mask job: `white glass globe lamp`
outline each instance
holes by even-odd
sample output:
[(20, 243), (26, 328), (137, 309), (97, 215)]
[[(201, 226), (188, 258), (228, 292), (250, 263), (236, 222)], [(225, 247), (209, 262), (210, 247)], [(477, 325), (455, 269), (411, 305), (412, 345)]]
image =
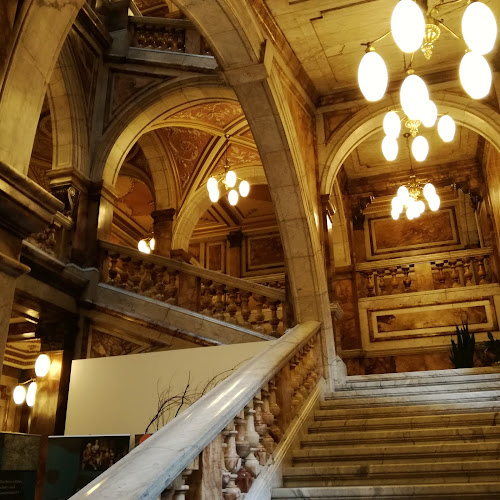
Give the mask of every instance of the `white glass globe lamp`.
[(437, 194), (429, 200), (428, 201), (429, 207), (431, 211), (436, 211), (439, 209), (440, 205), (440, 199), (438, 195)]
[(422, 78), (414, 74), (410, 74), (404, 79), (400, 92), (400, 99), (401, 105), (407, 117), (411, 120), (419, 120), (422, 114), (422, 110), (429, 99), (429, 93), (426, 85)]
[(422, 11), (416, 3), (412, 0), (401, 0), (396, 6), (393, 11), (391, 19), (391, 29), (394, 40), (400, 49), (406, 53), (412, 53), (419, 49), (423, 41), (425, 30), (425, 19)]
[(372, 102), (380, 100), (384, 96), (388, 82), (388, 72), (384, 61), (380, 55), (371, 48), (363, 56), (358, 69), (358, 83), (361, 91), (366, 99)]
[(209, 192), (218, 188), (218, 183), (215, 177), (210, 177), (207, 182), (207, 188)]
[(444, 142), (451, 142), (454, 138), (456, 130), (456, 126), (454, 120), (448, 115), (443, 115), (438, 122), (438, 133), (441, 138)]
[(233, 206), (235, 206), (237, 204), (238, 200), (238, 193), (235, 189), (231, 189), (229, 192), (228, 197), (229, 203)]
[(436, 106), (433, 101), (429, 99), (423, 106), (420, 120), (424, 126), (429, 128), (434, 126), (437, 120), (438, 111)]
[(156, 243), (155, 238), (151, 238), (150, 243), (149, 241), (149, 246), (151, 250), (154, 250), (155, 249), (155, 245)]
[(248, 182), (245, 180), (244, 180), (240, 182), (239, 187), (239, 194), (243, 197), (249, 196), (248, 195), (250, 190), (250, 186)]
[(220, 193), (218, 188), (216, 188), (209, 191), (209, 196), (210, 200), (212, 203), (216, 203), (219, 199)]
[(404, 206), (403, 201), (397, 196), (392, 199), (391, 204), (392, 211), (397, 212), (399, 215), (402, 211)]
[(236, 173), (235, 172), (230, 170), (230, 171), (227, 172), (225, 178), (226, 185), (231, 188), (232, 188), (235, 186), (237, 179)]
[(462, 20), (462, 31), (464, 39), (470, 49), (475, 52), (481, 55), (487, 54), (493, 49), (497, 35), (497, 24), (493, 12), (483, 2), (473, 2), (465, 10)]
[(24, 386), (20, 385), (16, 386), (13, 392), (13, 399), (16, 405), (20, 405), (21, 404), (25, 401), (26, 395), (26, 390)]
[(407, 187), (403, 185), (399, 187), (397, 193), (397, 197), (401, 200), (403, 204), (407, 204), (406, 203), (410, 198), (409, 192)]
[(460, 62), (459, 73), (461, 83), (465, 91), (474, 99), (482, 99), (490, 92), (492, 81), (492, 73), (488, 63), (484, 57), (478, 53), (472, 51), (465, 54)]
[(37, 386), (36, 382), (31, 382), (28, 387), (28, 388), (26, 396), (26, 401), (27, 405), (31, 407), (34, 406), (37, 387)]
[(382, 142), (382, 150), (383, 154), (387, 161), (394, 161), (398, 154), (398, 143), (396, 139), (386, 136), (385, 136)]
[(419, 215), (423, 213), (425, 210), (425, 205), (423, 201), (422, 200), (418, 200), (420, 201), (416, 202), (416, 206), (418, 210)]
[(394, 220), (398, 220), (401, 212), (400, 212), (393, 210), (391, 212), (391, 216), (393, 219)]
[(427, 157), (429, 150), (429, 146), (428, 142), (426, 138), (422, 136), (417, 136), (413, 141), (411, 146), (413, 157), (414, 155), (415, 160), (420, 162), (424, 161)]
[(383, 129), (386, 135), (391, 138), (398, 139), (401, 129), (401, 123), (400, 119), (398, 115), (395, 111), (390, 111), (384, 116), (383, 125)]
[(50, 366), (50, 359), (48, 355), (44, 354), (40, 354), (37, 359), (35, 363), (35, 372), (37, 377), (43, 377), (48, 373)]
[(138, 250), (143, 253), (149, 254), (150, 253), (150, 249), (147, 243), (144, 239), (143, 239), (139, 241), (138, 246)]
[(430, 183), (426, 183), (423, 189), (424, 198), (425, 197), (428, 201), (431, 199), (435, 196), (436, 196), (436, 192), (435, 187)]

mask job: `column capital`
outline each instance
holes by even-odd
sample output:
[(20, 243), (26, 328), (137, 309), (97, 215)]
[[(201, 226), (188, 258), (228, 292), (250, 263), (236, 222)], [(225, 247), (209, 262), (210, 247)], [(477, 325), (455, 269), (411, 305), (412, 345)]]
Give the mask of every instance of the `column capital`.
[(169, 209), (157, 210), (156, 210), (151, 213), (151, 217), (152, 217), (155, 223), (168, 222), (174, 221), (173, 220), (176, 213), (176, 209), (172, 208), (167, 208)]
[(229, 243), (231, 249), (232, 248), (241, 248), (244, 235), (243, 234), (241, 230), (237, 230), (239, 231), (234, 231), (229, 233), (226, 237)]

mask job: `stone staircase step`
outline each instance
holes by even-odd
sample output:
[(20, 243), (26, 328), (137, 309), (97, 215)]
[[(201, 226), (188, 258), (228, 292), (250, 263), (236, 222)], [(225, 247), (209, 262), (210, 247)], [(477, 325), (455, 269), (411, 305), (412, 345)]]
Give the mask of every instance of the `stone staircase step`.
[(361, 432), (367, 430), (431, 428), (452, 427), (485, 426), (496, 426), (500, 421), (500, 414), (497, 410), (488, 412), (463, 413), (436, 415), (423, 415), (411, 416), (413, 415), (369, 418), (329, 419), (321, 421), (316, 421), (309, 424), (309, 432), (314, 433), (323, 432), (350, 431)]
[(500, 391), (496, 390), (483, 390), (479, 391), (473, 391), (456, 393), (450, 392), (423, 393), (372, 397), (368, 395), (363, 397), (341, 398), (328, 398), (320, 403), (320, 409), (358, 408), (367, 406), (372, 407), (392, 405), (390, 406), (415, 405), (426, 403), (442, 403), (465, 402), (500, 401)]
[(309, 467), (288, 467), (283, 470), (284, 487), (319, 486), (324, 487), (335, 486), (362, 485), (368, 483), (373, 485), (434, 484), (482, 482), (496, 482), (500, 476), (500, 463), (497, 459), (488, 461), (442, 462), (403, 464), (377, 464), (333, 465)]
[(463, 498), (488, 499), (500, 498), (500, 482), (466, 484), (462, 483), (450, 484), (435, 484), (371, 486), (362, 486), (295, 488), (274, 488), (272, 494), (272, 500), (289, 500), (305, 498), (311, 500), (367, 498), (380, 500), (393, 499), (407, 500), (409, 498), (421, 500), (455, 500)]
[[(446, 384), (412, 385), (397, 385), (385, 387), (367, 387), (350, 389), (344, 388), (337, 391), (333, 394), (335, 400), (350, 398), (356, 398), (380, 396), (403, 395), (442, 393), (447, 394), (451, 392), (460, 393), (484, 391), (491, 391), (500, 390), (500, 380), (494, 380), (484, 381), (480, 383), (456, 383), (451, 386)], [(328, 397), (332, 398), (332, 394)]]
[(381, 380), (402, 380), (412, 379), (416, 380), (420, 379), (433, 378), (445, 381), (450, 378), (458, 377), (475, 379), (475, 378), (483, 375), (500, 374), (500, 367), (478, 367), (474, 368), (456, 369), (436, 370), (409, 372), (387, 373), (377, 374), (348, 376), (346, 381), (353, 382), (357, 382)]
[(408, 441), (414, 443), (422, 443), (430, 441), (443, 443), (448, 441), (463, 442), (481, 442), (489, 440), (500, 440), (500, 426), (477, 426), (479, 427), (445, 428), (384, 430), (359, 432), (355, 431), (353, 432), (345, 431), (311, 434), (301, 440), (301, 448), (315, 447), (354, 446), (364, 446), (368, 444), (389, 443), (393, 444), (398, 443), (404, 443)]
[(481, 451), (479, 455), (477, 443), (444, 443), (416, 444), (410, 443), (386, 445), (368, 445), (361, 447), (327, 447), (309, 448), (292, 451), (292, 464), (312, 464), (328, 462), (332, 464), (353, 461), (357, 463), (383, 463), (436, 462), (441, 460), (450, 461), (468, 461), (494, 459), (498, 459), (500, 455), (500, 441), (488, 441), (481, 444)]
[(463, 413), (500, 411), (500, 400), (497, 401), (452, 403), (444, 404), (427, 404), (404, 406), (388, 406), (339, 409), (327, 409), (317, 410), (313, 416), (316, 421), (326, 420), (347, 419), (357, 418), (355, 419), (385, 417), (428, 415), (459, 414)]

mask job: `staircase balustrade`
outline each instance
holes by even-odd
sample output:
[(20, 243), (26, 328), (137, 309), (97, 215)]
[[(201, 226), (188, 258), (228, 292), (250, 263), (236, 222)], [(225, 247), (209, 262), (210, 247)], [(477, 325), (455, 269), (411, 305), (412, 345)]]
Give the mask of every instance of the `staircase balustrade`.
[[(277, 337), (283, 334), (285, 327), (283, 322), (286, 299), (284, 290), (254, 283), (217, 272), (211, 271), (169, 258), (144, 254), (136, 250), (102, 241), (100, 243), (103, 254), (101, 281), (110, 285), (173, 305), (184, 307), (214, 318)], [(180, 286), (183, 280), (190, 283), (188, 300), (184, 297), (182, 291), (186, 288)]]
[(191, 487), (195, 498), (241, 500), (270, 459), (278, 444), (283, 441), (288, 428), (322, 376), (322, 363), (320, 323), (311, 321), (296, 326), (208, 393), (83, 489), (71, 498), (83, 498), (135, 500), (156, 498), (181, 500), (186, 498), (186, 493)]
[(206, 42), (196, 30), (193, 25), (189, 20), (181, 19), (169, 19), (141, 16), (129, 16), (130, 47), (136, 47), (164, 51), (186, 53), (212, 56), (211, 50)]
[[(485, 248), (448, 252), (404, 258), (367, 262), (356, 265), (356, 271), (362, 284), (360, 291), (360, 297), (370, 297), (388, 295), (435, 289), (440, 289), (487, 284), (496, 281), (489, 264), (493, 248)], [(418, 278), (416, 264), (423, 264), (429, 278), (424, 286), (420, 284), (426, 281)]]

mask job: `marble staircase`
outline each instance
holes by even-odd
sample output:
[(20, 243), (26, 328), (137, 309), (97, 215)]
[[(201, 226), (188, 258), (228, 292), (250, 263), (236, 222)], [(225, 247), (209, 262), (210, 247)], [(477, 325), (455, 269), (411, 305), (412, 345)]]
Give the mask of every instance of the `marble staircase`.
[(482, 368), (348, 377), (346, 385), (321, 402), (300, 442), (300, 448), (294, 449), (283, 471), (283, 487), (273, 489), (273, 499), (386, 498), (456, 499), (460, 497), (469, 498), (500, 498), (500, 368)]

